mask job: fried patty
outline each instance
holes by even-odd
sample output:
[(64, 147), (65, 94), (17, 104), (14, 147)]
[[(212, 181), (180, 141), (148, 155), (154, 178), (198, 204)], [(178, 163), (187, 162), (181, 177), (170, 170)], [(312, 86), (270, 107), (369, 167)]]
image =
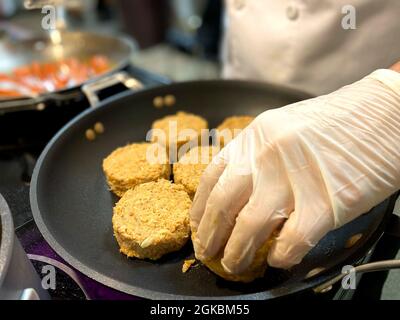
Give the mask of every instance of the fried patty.
[(125, 193), (114, 208), (114, 212), (112, 220), (114, 233), (116, 239), (120, 247), (120, 251), (129, 257), (134, 257), (142, 259), (150, 259), (155, 260), (170, 252), (176, 251), (182, 248), (189, 238), (190, 233), (189, 218), (189, 212), (191, 205), (191, 200), (184, 190), (182, 186), (174, 184), (161, 178), (158, 182), (150, 182), (139, 185)]
[[(153, 181), (156, 181), (161, 178), (169, 179), (171, 168), (168, 161), (166, 151), (156, 145), (148, 143), (135, 143), (117, 149), (111, 153), (108, 157), (103, 160), (103, 170), (107, 179), (108, 185), (113, 192), (120, 197), (128, 190), (142, 183)], [(147, 157), (148, 148), (152, 148), (156, 147), (154, 155), (160, 155), (159, 161), (151, 162)]]
[(200, 181), (201, 176), (207, 166), (211, 161), (213, 157), (217, 154), (219, 150), (217, 147), (209, 146), (202, 146), (193, 148), (188, 152), (181, 157), (178, 162), (173, 164), (173, 168), (174, 182), (183, 186), (189, 195), (191, 199), (193, 199)]
[(165, 146), (169, 150), (176, 143), (176, 151), (179, 151), (180, 147), (186, 143), (192, 141), (197, 141), (197, 143), (201, 143), (201, 131), (208, 128), (208, 124), (205, 119), (197, 115), (181, 111), (174, 115), (170, 115), (158, 120), (154, 121), (152, 125), (152, 129), (157, 129), (164, 133), (163, 137), (154, 132), (152, 136), (152, 142), (157, 142)]
[[(255, 257), (253, 261), (246, 271), (238, 275), (234, 274), (230, 274), (225, 271), (221, 263), (223, 253), (220, 254), (212, 259), (201, 261), (203, 264), (213, 272), (226, 280), (230, 281), (248, 283), (263, 277), (267, 268), (267, 260), (268, 252), (272, 245), (277, 235), (275, 233), (271, 238), (267, 240), (261, 248), (256, 252)], [(197, 233), (192, 232), (192, 239), (194, 239)]]
[(251, 116), (233, 116), (225, 119), (217, 128), (217, 141), (220, 141), (222, 147), (227, 144), (241, 132), (239, 131), (247, 127), (255, 118)]

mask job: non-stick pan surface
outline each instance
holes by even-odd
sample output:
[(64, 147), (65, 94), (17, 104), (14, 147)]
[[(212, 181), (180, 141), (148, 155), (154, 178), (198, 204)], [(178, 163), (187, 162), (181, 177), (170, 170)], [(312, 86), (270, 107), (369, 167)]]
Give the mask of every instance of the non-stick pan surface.
[[(278, 107), (306, 98), (306, 95), (277, 87), (238, 81), (205, 81), (175, 84), (134, 93), (126, 93), (105, 101), (97, 108), (84, 112), (63, 128), (52, 140), (46, 148), (37, 163), (31, 185), (31, 205), (36, 223), (47, 241), (66, 261), (85, 274), (106, 285), (133, 295), (148, 298), (199, 298), (264, 299), (278, 297), (309, 288), (326, 280), (339, 272), (343, 264), (354, 263), (365, 254), (381, 234), (384, 219), (387, 214), (388, 201), (384, 202), (369, 213), (340, 229), (328, 234), (300, 265), (289, 272), (285, 272), (269, 269), (265, 278), (251, 284), (235, 284), (224, 281), (203, 267), (193, 268), (183, 275), (181, 271), (183, 261), (194, 255), (190, 243), (181, 251), (169, 255), (156, 262), (128, 259), (120, 253), (112, 231), (112, 209), (117, 199), (108, 189), (102, 170), (102, 160), (113, 150), (130, 142), (143, 141), (153, 121), (168, 114), (183, 110), (202, 115), (209, 121), (211, 127), (217, 126), (226, 116), (245, 114), (257, 115), (267, 109)], [(154, 97), (173, 93), (177, 99), (177, 106), (157, 110), (152, 103)], [(85, 139), (85, 131), (99, 121), (104, 124), (105, 132), (92, 142)], [(344, 249), (347, 239), (357, 233), (362, 233), (363, 237), (353, 248)], [(309, 280), (304, 280), (307, 273), (316, 266), (326, 268), (326, 272)]]

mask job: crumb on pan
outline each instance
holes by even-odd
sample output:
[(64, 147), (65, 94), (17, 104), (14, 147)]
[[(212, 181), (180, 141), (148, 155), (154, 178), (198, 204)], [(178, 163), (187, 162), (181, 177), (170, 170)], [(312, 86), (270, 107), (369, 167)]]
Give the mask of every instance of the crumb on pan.
[(92, 129), (88, 129), (85, 131), (85, 135), (86, 139), (90, 141), (94, 141), (96, 138), (96, 134), (94, 130)]
[(354, 246), (363, 236), (363, 234), (361, 233), (357, 233), (359, 234), (356, 234), (352, 236), (347, 240), (345, 244), (345, 248), (348, 249)]
[(100, 122), (96, 122), (94, 126), (94, 130), (97, 134), (101, 134), (104, 133), (104, 125)]
[(321, 273), (326, 270), (324, 267), (319, 267), (315, 268), (309, 271), (305, 277), (305, 279), (308, 279), (313, 277)]
[(153, 106), (157, 108), (162, 108), (164, 105), (164, 101), (163, 97), (159, 96), (158, 96), (154, 98), (153, 101)]
[(185, 260), (182, 267), (182, 273), (186, 273), (192, 266), (194, 263), (195, 265), (196, 260), (194, 259), (187, 259), (189, 260)]
[(171, 107), (175, 105), (176, 103), (176, 99), (174, 95), (170, 94), (164, 97), (164, 103), (167, 107)]

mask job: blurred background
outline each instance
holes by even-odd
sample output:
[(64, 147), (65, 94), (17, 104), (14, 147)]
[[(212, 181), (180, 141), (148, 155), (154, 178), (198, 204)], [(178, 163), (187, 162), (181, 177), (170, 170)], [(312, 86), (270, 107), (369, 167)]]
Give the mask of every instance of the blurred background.
[[(83, 0), (64, 0), (66, 28), (71, 30), (95, 31), (100, 33), (116, 35), (127, 34), (133, 39), (137, 47), (132, 57), (132, 63), (147, 70), (164, 75), (174, 80), (207, 79), (219, 77), (219, 68), (218, 64), (220, 39), (221, 35), (222, 0)], [(46, 31), (41, 28), (41, 21), (44, 16), (40, 9), (29, 10), (25, 9), (23, 0), (0, 0), (0, 39), (7, 37), (19, 39), (28, 38)]]

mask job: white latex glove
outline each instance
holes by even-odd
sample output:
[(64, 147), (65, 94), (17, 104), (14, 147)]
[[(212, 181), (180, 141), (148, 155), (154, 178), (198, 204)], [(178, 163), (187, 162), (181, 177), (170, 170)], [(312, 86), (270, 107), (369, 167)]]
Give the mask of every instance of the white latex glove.
[(203, 261), (215, 257), (223, 251), (222, 264), (226, 272), (233, 274), (243, 273), (253, 260), (255, 253), (271, 235), (272, 231), (284, 224), (281, 232), (269, 252), (268, 263), (273, 267), (288, 268), (299, 263), (309, 250), (314, 247), (323, 236), (331, 230), (339, 227), (368, 211), (400, 188), (400, 74), (390, 70), (378, 70), (362, 80), (330, 94), (277, 109), (267, 111), (258, 116), (251, 125), (223, 149), (205, 171), (195, 197), (191, 213), (191, 226), (197, 234), (193, 242), (197, 258)]

